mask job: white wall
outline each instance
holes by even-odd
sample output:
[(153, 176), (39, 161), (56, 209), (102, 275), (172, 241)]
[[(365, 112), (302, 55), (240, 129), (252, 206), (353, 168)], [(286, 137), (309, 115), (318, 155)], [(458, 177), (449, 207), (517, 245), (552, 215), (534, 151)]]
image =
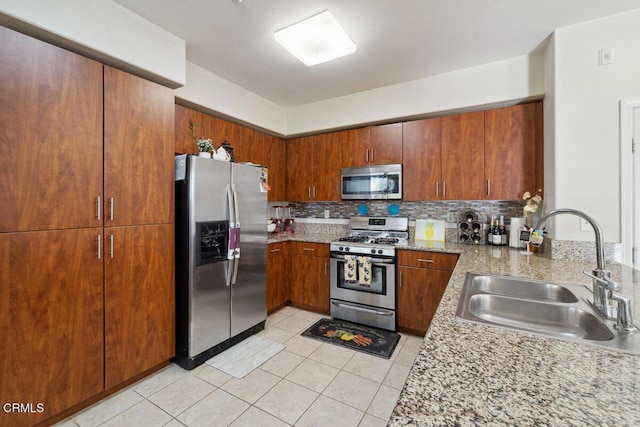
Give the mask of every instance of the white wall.
[(423, 79), (412, 81), (293, 108), (287, 109), (287, 134), (292, 135), (320, 130), (345, 127), (356, 124), (378, 122), (433, 113), (536, 97), (544, 94), (544, 53), (538, 53), (474, 67)]
[(285, 109), (269, 101), (194, 64), (186, 62), (186, 85), (176, 90), (175, 94), (177, 98), (225, 115), (251, 124), (282, 135), (286, 134), (285, 118)]
[(27, 0), (0, 0), (0, 24), (34, 36), (104, 62), (135, 73), (174, 88), (183, 85), (185, 81), (185, 68), (186, 46), (184, 40), (179, 38), (109, 0), (61, 0), (49, 1)]
[[(638, 10), (556, 30), (553, 56), (555, 64), (552, 98), (553, 106), (553, 122), (545, 124), (553, 133), (553, 140), (547, 140), (547, 147), (553, 150), (553, 163), (545, 165), (545, 176), (553, 168), (553, 183), (546, 179), (545, 186), (553, 186), (546, 194), (551, 197), (549, 204), (557, 208), (566, 207), (581, 210), (594, 217), (603, 229), (605, 242), (620, 242), (620, 161), (619, 138), (619, 103), (621, 99), (640, 98), (640, 10)], [(568, 216), (557, 217), (553, 234), (558, 240), (593, 240), (593, 231), (580, 232), (579, 219)], [(613, 48), (615, 61), (612, 65), (598, 66), (598, 50), (606, 47)]]

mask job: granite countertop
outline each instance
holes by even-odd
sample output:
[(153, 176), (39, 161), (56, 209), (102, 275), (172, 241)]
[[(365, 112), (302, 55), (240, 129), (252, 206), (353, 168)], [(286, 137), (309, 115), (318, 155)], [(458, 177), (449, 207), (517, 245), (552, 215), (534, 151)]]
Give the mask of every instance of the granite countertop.
[[(459, 260), (394, 410), (389, 420), (389, 426), (452, 426), (463, 425), (520, 426), (555, 426), (560, 425), (583, 426), (640, 426), (640, 356), (621, 353), (598, 347), (579, 344), (460, 321), (454, 316), (467, 272), (496, 274), (585, 284), (590, 286), (590, 279), (582, 274), (583, 270), (591, 271), (596, 263), (551, 260), (539, 255), (522, 255), (520, 250), (506, 247), (479, 246), (454, 243), (433, 243), (410, 241), (404, 249), (438, 251), (461, 254)], [(640, 284), (636, 283), (637, 270), (611, 263), (612, 277), (623, 285), (622, 293), (632, 298), (636, 325), (640, 317)], [(306, 233), (269, 239), (269, 243), (288, 240), (327, 243), (339, 236)]]
[[(454, 317), (467, 271), (588, 284), (590, 279), (582, 274), (583, 270), (593, 270), (595, 264), (553, 260), (537, 255), (522, 255), (518, 249), (448, 243), (439, 248), (409, 242), (408, 248), (460, 253), (460, 258), (389, 422), (389, 426), (489, 425), (494, 426), (547, 426), (568, 425), (583, 426), (602, 425), (631, 426), (640, 425), (640, 356), (620, 353), (597, 347), (565, 342), (553, 339), (486, 326), (462, 322)], [(636, 323), (640, 312), (640, 285), (633, 283), (635, 270), (617, 265), (609, 265), (613, 278), (623, 284), (623, 293), (632, 298)]]

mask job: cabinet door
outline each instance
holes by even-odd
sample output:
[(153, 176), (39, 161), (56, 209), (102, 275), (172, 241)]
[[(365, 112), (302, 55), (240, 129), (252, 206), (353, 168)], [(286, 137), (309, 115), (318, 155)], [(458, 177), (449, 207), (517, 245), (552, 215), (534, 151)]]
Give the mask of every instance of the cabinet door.
[(490, 183), (486, 199), (499, 200), (519, 200), (525, 191), (535, 192), (536, 188), (536, 148), (537, 136), (536, 131), (539, 111), (541, 114), (540, 102), (485, 111), (485, 177)]
[(292, 262), (291, 281), (291, 302), (299, 305), (303, 308), (324, 313), (329, 313), (329, 258), (312, 256), (298, 255), (291, 255)]
[(2, 89), (0, 97), (0, 232), (89, 227), (101, 226), (102, 221), (97, 218), (98, 197), (102, 195), (102, 126), (102, 64), (0, 26), (0, 80)]
[(341, 151), (343, 136), (341, 132), (334, 132), (313, 137), (312, 149), (313, 159), (313, 186), (312, 197), (314, 201), (341, 201), (341, 189), (340, 184), (342, 157)]
[[(105, 232), (105, 331), (106, 335), (105, 358), (106, 387), (110, 388), (171, 358), (175, 352), (175, 298), (174, 275), (174, 229), (172, 224), (141, 226), (109, 228)], [(113, 238), (113, 257), (111, 250), (111, 238)]]
[(240, 126), (240, 137), (236, 140), (234, 150), (235, 162), (250, 162), (262, 165), (265, 165), (264, 146), (264, 134), (254, 129), (242, 126)]
[(397, 326), (416, 333), (425, 334), (438, 306), (451, 275), (451, 271), (436, 270), (399, 266), (398, 271), (397, 304)]
[(435, 118), (402, 123), (403, 142), (402, 146), (403, 154), (403, 176), (407, 178), (403, 182), (403, 201), (439, 200), (442, 196), (441, 179), (441, 118)]
[(190, 119), (199, 124), (194, 131), (197, 137), (203, 136), (203, 122), (204, 114), (198, 111), (185, 107), (179, 105), (175, 105), (175, 145), (174, 152), (182, 154), (197, 153), (198, 149), (195, 141), (190, 135), (189, 127), (188, 127)]
[(371, 145), (369, 157), (369, 163), (377, 165), (392, 164), (401, 164), (403, 160), (402, 144), (403, 145), (402, 123), (393, 123), (388, 125), (373, 126), (371, 129)]
[(342, 149), (342, 167), (352, 167), (367, 166), (369, 163), (369, 155), (368, 151), (370, 146), (371, 138), (371, 127), (369, 127), (341, 131), (343, 140)]
[(2, 325), (0, 353), (0, 394), (5, 402), (34, 403), (43, 403), (45, 411), (40, 413), (3, 413), (0, 417), (0, 425), (7, 426), (32, 425), (92, 397), (103, 390), (103, 260), (98, 258), (98, 238), (103, 228), (81, 229), (19, 233), (0, 233), (0, 325)]
[[(105, 66), (104, 83), (104, 138), (105, 206), (107, 210), (105, 217), (105, 226), (112, 226), (159, 223), (168, 223), (173, 221), (174, 157), (175, 133), (174, 95), (172, 90), (122, 71)], [(109, 214), (113, 210), (113, 217)]]
[(307, 201), (311, 200), (311, 190), (313, 179), (313, 151), (314, 147), (312, 145), (313, 139), (309, 137), (295, 138), (287, 141), (287, 201)]
[(484, 111), (441, 117), (442, 162), (443, 200), (480, 200), (485, 198), (486, 191), (484, 177)]
[(270, 312), (285, 305), (289, 298), (289, 255), (288, 251), (289, 245), (286, 243), (278, 243), (268, 245), (267, 284), (267, 310)]
[(268, 179), (271, 190), (268, 194), (268, 201), (283, 201), (287, 200), (286, 183), (286, 142), (279, 138), (269, 135), (265, 135), (265, 164), (268, 169)]

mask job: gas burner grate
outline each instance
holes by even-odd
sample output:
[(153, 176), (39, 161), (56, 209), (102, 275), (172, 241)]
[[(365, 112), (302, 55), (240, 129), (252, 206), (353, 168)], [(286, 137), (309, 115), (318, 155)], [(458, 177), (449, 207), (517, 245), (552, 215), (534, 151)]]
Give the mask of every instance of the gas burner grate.
[(366, 242), (367, 238), (368, 237), (361, 235), (357, 235), (359, 236), (348, 236), (339, 238), (338, 241), (345, 242), (362, 243)]
[(399, 239), (398, 238), (388, 237), (382, 237), (380, 238), (375, 238), (370, 241), (370, 243), (374, 244), (385, 245), (393, 245), (399, 243)]

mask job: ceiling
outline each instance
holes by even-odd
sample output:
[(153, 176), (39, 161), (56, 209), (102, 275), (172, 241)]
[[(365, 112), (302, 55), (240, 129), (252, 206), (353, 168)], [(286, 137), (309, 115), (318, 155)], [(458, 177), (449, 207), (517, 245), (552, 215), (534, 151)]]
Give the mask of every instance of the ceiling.
[[(240, 3), (230, 0), (114, 0), (119, 4), (185, 40), (187, 49), (187, 60), (285, 108), (306, 104), (519, 56), (544, 48), (545, 41), (554, 29), (640, 7), (640, 0), (401, 0), (244, 0)], [(327, 9), (330, 10), (357, 45), (357, 51), (352, 55), (311, 67), (305, 66), (274, 41), (273, 32)]]

